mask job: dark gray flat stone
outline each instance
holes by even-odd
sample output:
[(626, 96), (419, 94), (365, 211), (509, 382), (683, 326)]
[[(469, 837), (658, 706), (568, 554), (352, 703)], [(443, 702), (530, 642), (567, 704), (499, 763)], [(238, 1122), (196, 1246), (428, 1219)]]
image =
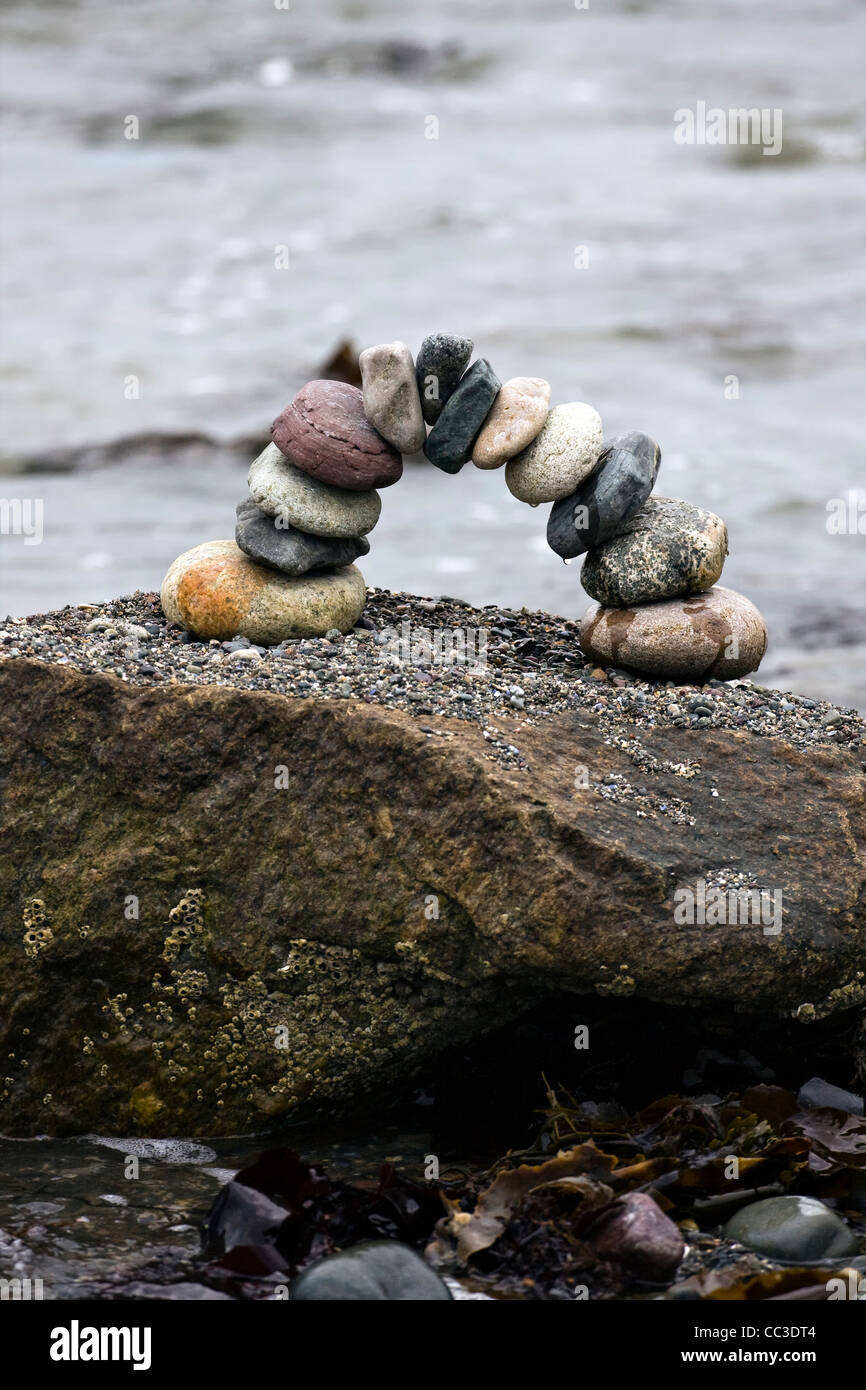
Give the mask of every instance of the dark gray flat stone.
[(456, 474), (471, 457), (473, 446), (500, 389), (501, 384), (487, 360), (482, 358), (471, 366), (452, 393), (427, 439), (424, 452), (429, 461), (446, 473)]
[(647, 500), (656, 480), (661, 459), (661, 448), (652, 438), (638, 431), (618, 436), (603, 445), (595, 470), (574, 492), (554, 504), (548, 521), (547, 540), (552, 549), (563, 558), (573, 558), (615, 536)]
[(416, 358), (415, 369), (424, 420), (431, 425), (436, 423), (445, 404), (453, 393), (471, 356), (474, 344), (472, 340), (458, 335), (435, 333), (425, 338)]
[(291, 527), (280, 528), (275, 524), (278, 519), (267, 515), (249, 498), (237, 505), (236, 545), (253, 560), (292, 577), (299, 577), (309, 572), (351, 564), (357, 557), (369, 553), (369, 541), (363, 536), (342, 539), (312, 535)]

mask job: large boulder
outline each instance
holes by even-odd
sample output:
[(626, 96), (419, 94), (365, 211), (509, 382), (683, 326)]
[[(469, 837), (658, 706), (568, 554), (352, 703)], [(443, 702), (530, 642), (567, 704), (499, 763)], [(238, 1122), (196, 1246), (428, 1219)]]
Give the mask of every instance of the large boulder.
[[(442, 715), (419, 722), (403, 710), (353, 700), (296, 698), (227, 686), (128, 686), (118, 678), (22, 658), (0, 661), (0, 831), (5, 849), (0, 891), (0, 1027), (5, 1077), (0, 1088), (0, 1128), (5, 1132), (238, 1133), (291, 1114), (346, 1110), (367, 1095), (380, 1096), (448, 1046), (508, 1022), (554, 990), (632, 996), (703, 1008), (719, 1003), (769, 1015), (823, 1016), (862, 1000), (866, 928), (866, 831), (861, 752), (827, 744), (805, 751), (780, 738), (718, 728), (641, 727), (639, 767), (631, 745), (590, 709), (562, 711), (528, 724), (498, 717), (500, 736), (519, 745), (523, 766), (494, 762), (479, 724)], [(681, 885), (718, 881), (734, 876), (783, 895), (782, 928), (677, 921)]]

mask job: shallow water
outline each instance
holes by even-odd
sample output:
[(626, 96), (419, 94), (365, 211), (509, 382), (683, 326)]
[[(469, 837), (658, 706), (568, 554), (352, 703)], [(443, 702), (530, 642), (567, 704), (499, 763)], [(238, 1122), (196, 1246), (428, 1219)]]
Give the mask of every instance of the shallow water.
[[(201, 1265), (200, 1225), (221, 1187), (274, 1141), (250, 1138), (195, 1141), (86, 1136), (74, 1139), (0, 1139), (0, 1275), (40, 1281), (43, 1299), (143, 1296), (140, 1284), (163, 1287), (180, 1281), (198, 1285)], [(305, 1136), (303, 1158), (324, 1165), (330, 1177), (346, 1180), (375, 1177), (387, 1157), (420, 1176), (429, 1137), (385, 1128), (356, 1139)], [(137, 1176), (127, 1176), (135, 1171), (128, 1157), (138, 1157)]]

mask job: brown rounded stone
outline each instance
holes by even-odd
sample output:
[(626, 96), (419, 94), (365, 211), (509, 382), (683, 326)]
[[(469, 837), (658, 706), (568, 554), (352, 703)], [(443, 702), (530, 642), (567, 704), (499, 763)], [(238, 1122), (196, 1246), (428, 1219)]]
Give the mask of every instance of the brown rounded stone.
[(676, 679), (698, 683), (714, 678), (726, 681), (756, 671), (765, 653), (767, 641), (766, 625), (758, 609), (744, 596), (720, 585), (695, 595), (625, 608), (592, 607), (582, 620), (579, 631), (580, 645), (586, 655), (596, 662), (621, 667), (660, 679)]
[(297, 393), (292, 402), (276, 419), (272, 428), (272, 441), (290, 463), (320, 481), (354, 491), (365, 491), (391, 485), (401, 478), (403, 465), (400, 453), (374, 429), (365, 416), (362, 393), (356, 386), (324, 379), (309, 382)]

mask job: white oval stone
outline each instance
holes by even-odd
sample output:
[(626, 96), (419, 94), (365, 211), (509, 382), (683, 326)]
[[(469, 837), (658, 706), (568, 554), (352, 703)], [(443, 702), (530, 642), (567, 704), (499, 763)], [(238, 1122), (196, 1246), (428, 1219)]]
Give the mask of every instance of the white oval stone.
[(516, 498), (531, 505), (556, 501), (567, 496), (592, 473), (598, 462), (603, 441), (602, 422), (597, 411), (586, 403), (573, 402), (556, 406), (550, 412), (538, 435), (528, 447), (507, 462), (505, 471), (506, 485)]
[(254, 501), (267, 515), (284, 518), (285, 523), (309, 534), (345, 538), (367, 534), (377, 523), (381, 510), (381, 500), (377, 491), (353, 491), (321, 482), (291, 464), (274, 444), (269, 444), (251, 464), (248, 475), (248, 485)]

